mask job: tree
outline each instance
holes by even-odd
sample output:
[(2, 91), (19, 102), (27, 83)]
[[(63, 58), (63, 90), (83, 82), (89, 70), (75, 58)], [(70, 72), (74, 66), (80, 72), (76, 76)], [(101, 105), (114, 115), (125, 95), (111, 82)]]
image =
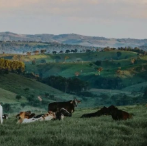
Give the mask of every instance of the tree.
[(117, 54), (118, 59), (122, 54), (122, 53), (118, 51)]
[(94, 63), (98, 66), (101, 66), (102, 61), (100, 60), (98, 60)]
[(18, 101), (22, 98), (21, 95), (16, 95), (16, 98)]

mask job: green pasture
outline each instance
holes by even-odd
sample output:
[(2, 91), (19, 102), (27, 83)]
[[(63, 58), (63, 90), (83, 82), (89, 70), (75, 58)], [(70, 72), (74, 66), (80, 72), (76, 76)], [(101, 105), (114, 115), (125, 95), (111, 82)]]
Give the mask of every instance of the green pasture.
[(100, 107), (93, 109), (78, 109), (74, 112), (72, 117), (65, 117), (63, 121), (52, 121), (38, 122), (19, 125), (16, 122), (15, 115), (10, 115), (10, 118), (8, 120), (4, 121), (3, 125), (0, 125), (0, 145), (5, 146), (50, 146), (48, 145), (55, 146), (62, 146), (60, 145), (67, 146), (146, 146), (147, 142), (147, 117), (146, 119), (147, 113), (147, 107), (144, 105), (135, 105), (133, 106), (117, 107), (130, 113), (134, 114), (133, 118), (125, 121), (114, 121), (111, 116), (104, 116), (92, 118), (80, 118), (82, 114), (89, 113), (97, 111)]

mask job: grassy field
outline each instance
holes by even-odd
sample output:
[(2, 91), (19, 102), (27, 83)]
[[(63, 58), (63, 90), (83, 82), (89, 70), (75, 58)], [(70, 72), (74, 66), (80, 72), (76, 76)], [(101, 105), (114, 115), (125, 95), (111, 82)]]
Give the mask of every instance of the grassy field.
[[(0, 75), (0, 102), (4, 103), (3, 104), (7, 103), (12, 105), (13, 111), (19, 110), (23, 107), (19, 106), (23, 103), (27, 104), (25, 105), (28, 105), (28, 101), (25, 97), (34, 96), (32, 97), (36, 100), (33, 102), (38, 101), (39, 101), (37, 97), (40, 96), (43, 100), (44, 103), (46, 103), (46, 107), (50, 101), (51, 102), (58, 100), (58, 101), (69, 100), (73, 99), (75, 96), (67, 94), (49, 86), (37, 81), (34, 79), (27, 78), (21, 75), (11, 73), (8, 74)], [(16, 99), (16, 95), (21, 95), (22, 97), (19, 101)], [(45, 96), (46, 92), (49, 96), (53, 96), (52, 98), (48, 97), (48, 98)], [(26, 106), (24, 109), (28, 109), (29, 107)], [(42, 104), (42, 108), (44, 108), (43, 106)], [(15, 109), (17, 110), (14, 110)]]
[[(16, 95), (18, 95), (14, 93), (4, 89), (0, 88), (0, 99), (2, 103), (18, 103), (20, 102), (16, 99)], [(26, 102), (26, 99), (23, 97), (22, 96), (21, 102)]]
[(66, 117), (63, 121), (51, 121), (31, 123), (22, 125), (17, 125), (16, 120), (13, 115), (6, 121), (4, 121), (3, 125), (0, 125), (0, 145), (5, 146), (49, 146), (47, 145), (56, 146), (62, 146), (60, 145), (67, 146), (147, 146), (147, 138), (146, 140), (147, 134), (147, 107), (144, 105), (132, 105), (134, 106), (117, 107), (135, 115), (133, 118), (125, 121), (115, 121), (109, 116), (104, 116), (92, 118), (84, 119), (80, 118), (81, 114), (87, 113), (94, 112), (98, 110), (98, 108), (92, 109), (77, 109), (71, 118)]

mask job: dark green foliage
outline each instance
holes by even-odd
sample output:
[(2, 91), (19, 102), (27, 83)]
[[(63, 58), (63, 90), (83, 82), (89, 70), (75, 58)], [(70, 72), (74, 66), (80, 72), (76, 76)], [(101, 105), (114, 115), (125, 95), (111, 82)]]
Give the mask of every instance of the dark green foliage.
[(18, 101), (22, 98), (21, 95), (16, 95), (16, 98)]
[(5, 112), (10, 112), (11, 108), (10, 104), (6, 103), (7, 104), (3, 104), (3, 108)]
[(147, 86), (144, 90), (144, 92), (143, 97), (147, 99)]
[(27, 105), (25, 103), (21, 103), (21, 107), (23, 108)]
[(96, 88), (107, 89), (121, 89), (122, 88), (121, 83), (122, 82), (120, 78), (105, 78), (100, 76), (96, 78), (94, 84), (94, 85)]
[(29, 88), (25, 88), (24, 91), (27, 91), (25, 92), (29, 91)]
[(50, 77), (43, 79), (42, 82), (49, 85), (50, 86), (51, 86), (64, 92), (66, 92), (73, 93), (71, 92), (77, 93), (83, 91), (81, 90), (86, 90), (88, 87), (88, 83), (81, 80), (77, 78), (67, 78), (59, 76), (50, 76)]
[(98, 61), (94, 62), (95, 65), (100, 66), (101, 66), (102, 62), (101, 60), (96, 60)]
[(121, 52), (117, 52), (117, 56), (118, 58), (123, 54)]
[(80, 92), (79, 91), (78, 96), (87, 97), (96, 97), (98, 96), (90, 92), (86, 91), (84, 92)]

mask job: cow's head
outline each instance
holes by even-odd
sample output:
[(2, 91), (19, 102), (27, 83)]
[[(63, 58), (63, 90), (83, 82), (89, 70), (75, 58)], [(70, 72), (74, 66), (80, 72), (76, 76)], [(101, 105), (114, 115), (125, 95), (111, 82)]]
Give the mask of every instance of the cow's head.
[(75, 97), (75, 99), (70, 102), (70, 103), (74, 105), (74, 107), (77, 107), (78, 103), (82, 102), (81, 101), (76, 99)]

